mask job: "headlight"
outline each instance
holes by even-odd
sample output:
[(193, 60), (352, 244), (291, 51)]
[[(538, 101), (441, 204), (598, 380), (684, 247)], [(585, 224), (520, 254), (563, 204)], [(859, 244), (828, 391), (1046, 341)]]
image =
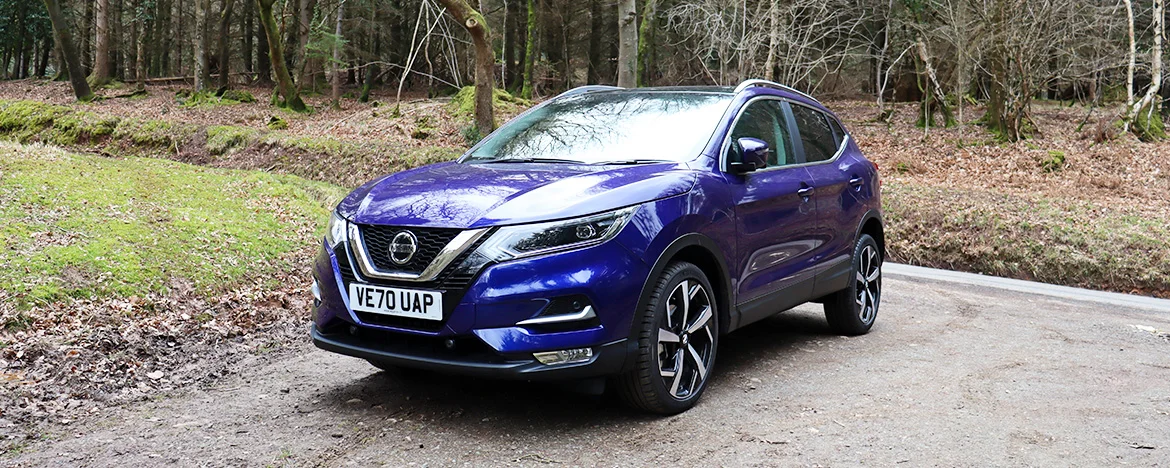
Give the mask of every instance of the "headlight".
[(338, 244), (345, 239), (347, 228), (347, 221), (339, 216), (336, 212), (333, 212), (330, 218), (329, 225), (326, 234), (326, 240), (330, 249), (335, 249)]
[(525, 225), (507, 226), (500, 228), (458, 267), (463, 272), (474, 272), (487, 263), (521, 258), (548, 253), (579, 248), (602, 243), (616, 236), (629, 221), (638, 206), (633, 206), (601, 214), (575, 219)]

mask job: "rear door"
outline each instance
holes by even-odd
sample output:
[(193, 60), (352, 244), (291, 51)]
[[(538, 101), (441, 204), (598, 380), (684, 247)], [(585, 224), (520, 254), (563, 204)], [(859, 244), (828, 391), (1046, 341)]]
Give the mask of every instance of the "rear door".
[(819, 296), (839, 290), (848, 278), (841, 276), (848, 273), (856, 231), (863, 211), (862, 194), (870, 167), (868, 162), (849, 153), (848, 137), (835, 117), (808, 106), (792, 103), (790, 107), (807, 163), (806, 167), (812, 177), (815, 190), (813, 197), (816, 207), (817, 216), (815, 237), (819, 246), (813, 255), (818, 279), (814, 294)]
[(743, 137), (757, 138), (766, 142), (771, 150), (767, 167), (744, 175), (727, 174), (735, 206), (738, 247), (737, 269), (739, 277), (737, 282), (740, 318), (735, 327), (761, 319), (805, 301), (812, 292), (813, 266), (812, 254), (815, 246), (816, 222), (815, 206), (811, 197), (812, 178), (809, 172), (800, 166), (799, 153), (795, 151), (783, 100), (769, 98), (758, 98), (748, 103), (737, 119), (725, 148), (725, 161), (739, 161), (736, 140)]

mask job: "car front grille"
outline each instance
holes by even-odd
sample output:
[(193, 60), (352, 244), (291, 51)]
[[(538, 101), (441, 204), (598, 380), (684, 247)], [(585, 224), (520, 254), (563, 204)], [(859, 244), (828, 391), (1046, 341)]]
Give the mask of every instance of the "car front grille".
[(363, 277), (360, 272), (352, 266), (353, 258), (349, 248), (349, 242), (341, 242), (334, 252), (337, 259), (345, 293), (349, 295), (349, 285), (354, 282), (390, 287), (441, 291), (443, 295), (443, 321), (438, 321), (356, 312), (357, 317), (362, 323), (399, 328), (432, 332), (440, 330), (446, 323), (454, 309), (462, 299), (478, 272), (456, 272), (460, 264), (478, 248), (491, 235), (488, 233), (469, 246), (442, 271), (434, 281), (414, 282)]
[[(411, 228), (377, 225), (357, 225), (365, 244), (368, 256), (374, 267), (381, 271), (403, 272), (416, 274), (425, 270), (449, 242), (460, 233), (460, 229), (434, 228)], [(393, 239), (397, 234), (408, 231), (418, 239), (418, 249), (406, 264), (397, 264), (391, 260), (389, 248)]]

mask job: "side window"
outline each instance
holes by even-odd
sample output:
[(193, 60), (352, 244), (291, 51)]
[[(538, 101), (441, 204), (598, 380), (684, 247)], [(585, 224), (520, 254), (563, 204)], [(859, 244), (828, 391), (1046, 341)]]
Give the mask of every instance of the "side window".
[(821, 112), (799, 105), (791, 105), (792, 109), (800, 134), (805, 153), (806, 161), (810, 163), (829, 160), (833, 157), (837, 149), (837, 141), (826, 117)]
[(729, 160), (738, 161), (739, 157), (735, 143), (739, 138), (748, 137), (760, 139), (767, 143), (770, 150), (767, 167), (781, 166), (795, 163), (788, 130), (784, 120), (780, 101), (772, 100), (759, 100), (750, 104), (740, 116), (731, 134), (732, 146), (729, 150)]
[(830, 117), (827, 119), (829, 123), (833, 130), (835, 137), (835, 147), (839, 148), (841, 144), (845, 138), (845, 133), (839, 122), (835, 119)]

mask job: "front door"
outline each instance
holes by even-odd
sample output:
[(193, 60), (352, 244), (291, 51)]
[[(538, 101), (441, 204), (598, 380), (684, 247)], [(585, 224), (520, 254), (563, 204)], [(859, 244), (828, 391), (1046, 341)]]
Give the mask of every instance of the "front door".
[(727, 174), (735, 205), (738, 241), (737, 276), (739, 318), (736, 327), (764, 318), (808, 300), (813, 283), (812, 254), (816, 247), (816, 217), (811, 174), (803, 167), (788, 167), (802, 163), (793, 147), (784, 108), (787, 104), (779, 100), (762, 98), (750, 102), (736, 120), (727, 150), (727, 161), (739, 161), (737, 139), (749, 136), (765, 141), (771, 150), (767, 167), (744, 175)]

